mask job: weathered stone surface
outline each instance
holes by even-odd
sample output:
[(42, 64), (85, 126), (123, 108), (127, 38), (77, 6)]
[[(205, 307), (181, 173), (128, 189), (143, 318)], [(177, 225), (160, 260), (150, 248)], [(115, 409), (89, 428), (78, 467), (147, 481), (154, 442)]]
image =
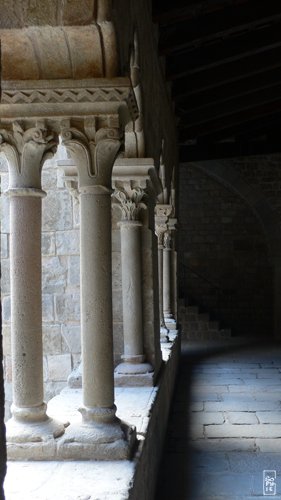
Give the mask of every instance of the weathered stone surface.
[(113, 290), (112, 294), (113, 308), (113, 321), (120, 322), (122, 322), (122, 290)]
[(8, 295), (10, 292), (10, 261), (7, 259), (2, 259), (1, 264), (1, 291), (3, 295)]
[(43, 293), (42, 298), (42, 314), (43, 322), (52, 322), (54, 319), (54, 310), (53, 295)]
[(11, 335), (10, 326), (3, 326), (2, 329), (3, 347), (3, 356), (11, 355)]
[[(0, 201), (1, 205), (1, 232), (4, 233), (9, 233), (10, 231), (10, 223), (9, 210), (10, 204), (9, 197), (5, 196), (1, 196)], [(4, 192), (7, 188), (7, 186), (4, 186), (2, 181), (3, 177), (1, 180), (1, 192)]]
[(61, 332), (61, 328), (60, 325), (47, 324), (43, 324), (43, 352), (46, 354), (50, 355), (61, 354), (62, 350)]
[(112, 255), (112, 286), (114, 290), (118, 290), (122, 289), (121, 272), (121, 259), (120, 252), (113, 252)]
[(55, 169), (50, 168), (52, 164), (47, 165), (46, 162), (42, 171), (42, 189), (49, 192), (49, 190), (54, 189), (56, 188), (57, 184), (57, 173)]
[(8, 297), (4, 297), (2, 301), (2, 316), (3, 322), (9, 322), (11, 318), (11, 301), (9, 295)]
[[(86, 26), (57, 26), (40, 26), (28, 27), (23, 30), (3, 30), (1, 34), (2, 58), (2, 72), (4, 80), (32, 80), (80, 79), (104, 77), (112, 77), (116, 75), (117, 65), (114, 28), (109, 21), (99, 27), (95, 24), (90, 24)], [(37, 58), (34, 58), (35, 45), (37, 52)], [(103, 64), (105, 56), (107, 64)], [(94, 51), (89, 48), (95, 46)]]
[(72, 255), (68, 257), (68, 275), (67, 284), (70, 286), (77, 286), (77, 288), (80, 284), (80, 256), (78, 255)]
[(59, 295), (55, 297), (55, 316), (57, 320), (65, 322), (68, 321), (80, 321), (80, 296), (77, 294), (69, 294)]
[(63, 339), (65, 344), (65, 348), (71, 353), (77, 354), (81, 352), (81, 330), (80, 325), (72, 325), (68, 323), (64, 324), (62, 324), (62, 330), (61, 328), (62, 337)]
[(42, 214), (42, 223), (43, 231), (63, 231), (72, 228), (72, 218), (71, 199), (69, 194), (65, 191), (50, 191), (47, 197), (43, 199)]
[(62, 354), (53, 356), (51, 355), (47, 356), (48, 371), (49, 379), (56, 381), (66, 381), (68, 376), (70, 373), (72, 368), (71, 363), (71, 354)]
[(64, 290), (66, 286), (67, 268), (67, 262), (63, 261), (63, 259), (57, 256), (52, 257), (45, 257), (42, 272), (42, 284), (44, 293), (58, 293)]
[(1, 233), (1, 258), (4, 259), (8, 258), (9, 254), (9, 238), (8, 234)]
[(56, 235), (56, 242), (57, 254), (60, 255), (78, 255), (80, 250), (80, 248), (79, 231), (75, 230), (70, 230), (68, 231), (57, 232)]
[[(42, 255), (45, 256), (51, 256), (55, 255), (55, 232), (42, 232)], [(44, 260), (43, 262), (43, 267), (44, 265)]]

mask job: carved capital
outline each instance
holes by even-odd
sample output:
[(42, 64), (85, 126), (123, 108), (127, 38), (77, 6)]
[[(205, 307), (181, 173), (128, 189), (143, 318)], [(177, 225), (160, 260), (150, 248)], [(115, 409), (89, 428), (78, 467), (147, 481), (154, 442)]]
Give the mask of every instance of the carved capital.
[(170, 250), (172, 247), (172, 237), (171, 232), (169, 229), (165, 231), (163, 238), (163, 245), (166, 250)]
[(79, 127), (73, 126), (70, 120), (63, 121), (61, 125), (61, 130), (62, 144), (64, 145), (76, 164), (78, 172), (79, 188), (90, 186), (103, 186), (109, 189), (111, 188), (111, 174), (115, 158), (121, 145), (118, 126), (118, 120), (114, 119), (116, 117), (110, 117), (100, 125), (96, 117), (85, 119)]
[(56, 151), (58, 139), (54, 132), (49, 130), (42, 121), (35, 123), (34, 127), (26, 128), (19, 122), (14, 121), (11, 128), (0, 129), (0, 149), (5, 155), (7, 159), (9, 167), (9, 187), (13, 189), (22, 188), (41, 188), (41, 172), (44, 161), (53, 156)]
[(167, 224), (163, 221), (155, 221), (155, 233), (158, 239), (158, 246), (159, 248), (163, 248), (164, 246), (164, 237), (165, 233), (167, 230)]
[(173, 208), (171, 205), (165, 204), (156, 204), (155, 209), (155, 216), (158, 217), (163, 218), (167, 221), (171, 214), (172, 214)]
[(145, 207), (143, 200), (146, 197), (145, 192), (142, 188), (138, 187), (134, 188), (128, 182), (128, 186), (122, 188), (120, 187), (116, 188), (113, 194), (114, 198), (119, 202), (117, 206), (121, 209), (122, 215), (122, 220), (132, 221), (133, 220), (138, 220), (141, 209)]

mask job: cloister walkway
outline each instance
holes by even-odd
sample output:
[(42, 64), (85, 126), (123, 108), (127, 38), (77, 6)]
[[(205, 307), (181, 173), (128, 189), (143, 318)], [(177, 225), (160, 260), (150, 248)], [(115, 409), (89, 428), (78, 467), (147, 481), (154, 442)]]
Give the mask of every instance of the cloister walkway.
[[(238, 343), (223, 346), (194, 343), (183, 343), (181, 362), (172, 406), (155, 500), (236, 499), (248, 499), (271, 495), (281, 499), (281, 344), (265, 344), (238, 345)], [(275, 485), (266, 481), (266, 477), (276, 475)]]

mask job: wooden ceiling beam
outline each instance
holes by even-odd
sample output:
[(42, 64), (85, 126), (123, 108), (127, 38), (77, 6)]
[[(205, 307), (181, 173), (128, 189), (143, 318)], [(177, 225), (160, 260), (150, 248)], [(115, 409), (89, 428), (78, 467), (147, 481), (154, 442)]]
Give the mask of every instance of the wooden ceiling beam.
[(224, 38), (238, 32), (242, 32), (264, 24), (274, 22), (281, 14), (281, 3), (271, 0), (248, 0), (239, 10), (239, 6), (234, 4), (224, 8), (220, 11), (211, 13), (193, 18), (189, 22), (185, 19), (175, 24), (160, 31), (159, 50), (161, 55), (169, 53), (169, 50), (181, 49), (192, 43), (195, 45), (205, 43), (215, 38)]
[(233, 135), (235, 129), (238, 134), (242, 125), (251, 128), (251, 122), (256, 121), (262, 126), (264, 120), (268, 118), (273, 117), (276, 113), (281, 114), (281, 96), (280, 98), (272, 102), (255, 107), (248, 110), (244, 110), (241, 112), (235, 113), (200, 124), (192, 126), (193, 125), (181, 125), (180, 130), (180, 141), (185, 140), (183, 141), (195, 140), (201, 137), (212, 136), (214, 141), (216, 139)]
[(209, 143), (198, 145), (183, 145), (179, 147), (179, 162), (182, 163), (194, 161), (198, 161), (238, 157), (245, 156), (270, 154), (277, 153), (281, 153), (281, 145), (280, 140), (268, 141), (264, 141), (260, 140), (260, 141), (224, 143), (219, 144)]
[(265, 71), (257, 76), (256, 75), (244, 78), (234, 82), (218, 85), (212, 88), (206, 90), (194, 89), (193, 90), (180, 95), (174, 95), (173, 98), (178, 109), (185, 109), (190, 111), (195, 110), (199, 110), (211, 104), (215, 104), (220, 105), (228, 101), (233, 98), (241, 97), (252, 93), (252, 92), (270, 88), (281, 83), (281, 67), (274, 69)]
[(188, 74), (187, 70), (184, 76), (173, 81), (173, 95), (184, 95), (187, 93), (205, 91), (217, 87), (217, 86), (234, 82), (256, 75), (262, 74), (267, 71), (281, 67), (281, 48), (278, 47), (257, 55), (246, 57), (242, 60), (231, 62), (203, 71)]
[(224, 40), (220, 39), (215, 43), (205, 46), (199, 48), (195, 48), (185, 51), (174, 53), (170, 56), (166, 57), (166, 72), (167, 78), (172, 80), (183, 74), (189, 74), (207, 69), (231, 62), (237, 61), (244, 58), (253, 56), (281, 46), (281, 23), (280, 20), (264, 28), (251, 31)]
[(253, 88), (252, 92), (241, 97), (233, 97), (230, 95), (228, 100), (220, 104), (216, 103), (213, 103), (202, 108), (191, 111), (187, 108), (186, 110), (180, 109), (177, 110), (177, 115), (179, 116), (182, 123), (187, 123), (191, 126), (196, 126), (210, 121), (214, 121), (220, 118), (230, 116), (239, 112), (247, 111), (249, 114), (251, 109), (255, 109), (264, 105), (274, 102), (280, 98), (281, 94), (281, 83), (266, 89), (256, 91)]

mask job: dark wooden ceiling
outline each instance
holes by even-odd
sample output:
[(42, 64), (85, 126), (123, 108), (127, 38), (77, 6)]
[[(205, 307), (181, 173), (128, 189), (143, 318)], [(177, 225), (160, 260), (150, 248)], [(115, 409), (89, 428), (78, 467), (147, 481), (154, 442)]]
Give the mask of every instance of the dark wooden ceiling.
[(243, 155), (281, 152), (281, 0), (172, 0), (168, 3), (161, 0), (153, 0), (153, 20), (159, 27), (159, 55), (165, 58), (166, 78), (170, 84), (178, 122), (178, 133), (181, 161), (189, 161), (229, 157)]

